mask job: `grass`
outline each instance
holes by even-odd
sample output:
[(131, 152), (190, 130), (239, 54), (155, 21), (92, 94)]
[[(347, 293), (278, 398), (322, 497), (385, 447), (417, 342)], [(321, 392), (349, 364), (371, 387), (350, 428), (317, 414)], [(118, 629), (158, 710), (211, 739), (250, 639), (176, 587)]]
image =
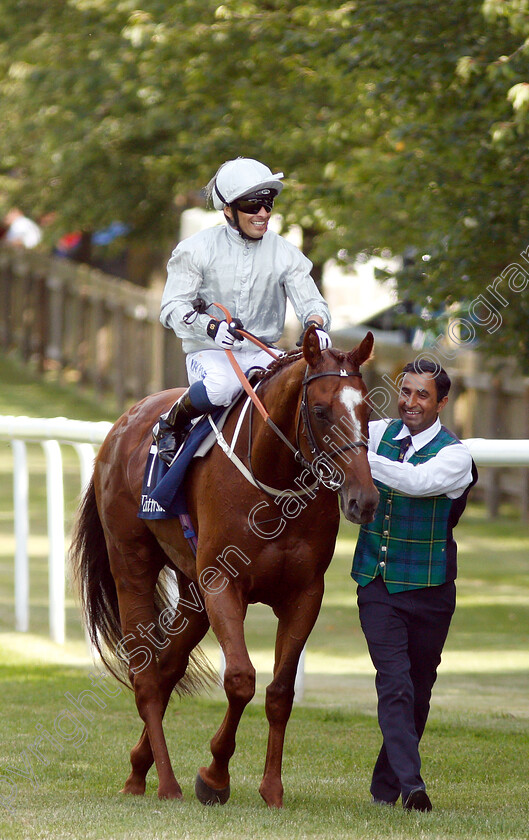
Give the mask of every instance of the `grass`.
[[(0, 836), (5, 840), (16, 838), (78, 838), (118, 840), (129, 838), (227, 838), (251, 835), (257, 838), (406, 838), (522, 838), (527, 836), (527, 719), (505, 714), (481, 714), (470, 707), (448, 717), (433, 710), (422, 751), (435, 809), (431, 815), (405, 815), (399, 807), (391, 811), (370, 806), (366, 797), (373, 758), (380, 740), (374, 715), (359, 710), (351, 696), (338, 706), (296, 706), (289, 727), (284, 765), (285, 807), (280, 813), (267, 810), (257, 793), (266, 745), (266, 726), (261, 704), (253, 703), (245, 712), (238, 736), (238, 748), (232, 763), (232, 800), (223, 808), (204, 809), (193, 797), (193, 782), (198, 766), (208, 760), (208, 742), (224, 711), (224, 703), (216, 699), (176, 701), (168, 713), (166, 727), (170, 751), (186, 797), (183, 802), (160, 802), (156, 797), (156, 777), (150, 778), (145, 799), (122, 798), (117, 792), (128, 770), (128, 751), (139, 728), (132, 695), (124, 690), (112, 699), (96, 688), (104, 707), (93, 706), (93, 720), (84, 719), (67, 730), (84, 743), (67, 743), (55, 730), (54, 723), (66, 730), (65, 711), (73, 708), (64, 693), (76, 696), (91, 685), (85, 672), (78, 667), (54, 662), (36, 663), (32, 657), (20, 655), (17, 662), (3, 663), (2, 754), (1, 774), (8, 767), (24, 770), (29, 777), (9, 775), (18, 785), (14, 792), (0, 775), (0, 796), (12, 798), (13, 815), (6, 808), (0, 822)], [(45, 764), (26, 751), (35, 743), (39, 724), (54, 735), (63, 752), (46, 742), (39, 747)], [(24, 751), (34, 773), (33, 782), (23, 759)]]
[[(34, 838), (109, 840), (184, 838), (324, 838), (459, 840), (486, 838), (517, 840), (527, 837), (529, 789), (526, 770), (529, 747), (529, 536), (526, 525), (511, 515), (489, 523), (481, 507), (471, 505), (456, 533), (460, 547), (458, 604), (433, 697), (431, 715), (422, 745), (423, 770), (434, 805), (432, 814), (409, 814), (370, 805), (368, 791), (373, 762), (380, 743), (372, 669), (358, 621), (354, 587), (348, 575), (357, 528), (343, 522), (335, 556), (329, 571), (323, 608), (307, 649), (304, 700), (296, 704), (287, 732), (284, 763), (285, 807), (281, 812), (268, 810), (257, 793), (266, 750), (267, 727), (263, 707), (264, 689), (270, 678), (275, 621), (271, 611), (259, 604), (250, 608), (246, 626), (249, 651), (258, 671), (258, 691), (242, 719), (232, 766), (232, 798), (224, 808), (204, 808), (194, 799), (193, 784), (198, 767), (209, 760), (209, 741), (224, 716), (224, 694), (173, 701), (167, 716), (166, 729), (170, 751), (185, 798), (183, 802), (160, 802), (156, 796), (156, 775), (150, 774), (145, 798), (122, 798), (118, 792), (128, 773), (128, 754), (141, 729), (132, 695), (110, 679), (90, 683), (91, 666), (73, 597), (68, 596), (67, 645), (59, 647), (47, 640), (47, 542), (45, 537), (43, 459), (38, 446), (31, 447), (31, 634), (14, 634), (12, 587), (11, 457), (8, 446), (0, 447), (0, 674), (2, 693), (0, 724), (0, 839), (7, 840)], [(86, 403), (82, 412), (68, 391), (56, 388), (55, 396), (10, 363), (0, 359), (0, 378), (9, 385), (1, 389), (0, 413), (77, 416), (83, 419), (113, 419)], [(74, 457), (66, 458), (68, 513), (72, 516), (79, 487)], [(100, 702), (87, 705), (91, 719), (76, 710), (66, 693), (75, 698), (84, 690), (92, 690)], [(219, 654), (214, 638), (207, 637), (205, 647), (215, 665)], [(44, 730), (56, 740), (35, 741)], [(35, 744), (41, 754), (28, 752)]]
[(0, 402), (0, 415), (22, 415), (34, 417), (49, 417), (62, 416), (91, 421), (116, 419), (111, 414), (111, 408), (104, 402), (98, 403), (87, 396), (83, 396), (78, 387), (69, 386), (50, 379), (51, 373), (47, 374), (48, 382), (37, 376), (30, 369), (19, 362), (16, 357), (0, 354), (0, 381), (1, 385)]

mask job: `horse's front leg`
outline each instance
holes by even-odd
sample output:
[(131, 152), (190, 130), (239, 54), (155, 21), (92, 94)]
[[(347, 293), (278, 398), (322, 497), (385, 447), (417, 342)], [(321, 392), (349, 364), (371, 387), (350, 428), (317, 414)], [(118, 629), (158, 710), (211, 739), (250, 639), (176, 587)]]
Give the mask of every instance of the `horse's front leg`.
[(281, 776), (283, 749), (286, 727), (291, 713), (294, 696), (294, 686), (300, 655), (319, 613), (323, 594), (323, 576), (320, 581), (315, 581), (312, 587), (275, 610), (279, 620), (276, 642), (274, 676), (266, 692), (266, 713), (269, 724), (269, 735), (264, 774), (259, 790), (261, 795), (269, 807), (283, 807), (283, 787)]
[(255, 693), (255, 671), (250, 660), (245, 642), (243, 624), (247, 607), (235, 584), (231, 582), (222, 592), (205, 595), (205, 601), (210, 623), (221, 646), (225, 657), (224, 688), (229, 703), (223, 722), (211, 741), (210, 745), (213, 759), (209, 767), (201, 767), (196, 781), (195, 794), (203, 804), (224, 804), (230, 796), (229, 762), (235, 750), (235, 738), (238, 725), (244, 709)]

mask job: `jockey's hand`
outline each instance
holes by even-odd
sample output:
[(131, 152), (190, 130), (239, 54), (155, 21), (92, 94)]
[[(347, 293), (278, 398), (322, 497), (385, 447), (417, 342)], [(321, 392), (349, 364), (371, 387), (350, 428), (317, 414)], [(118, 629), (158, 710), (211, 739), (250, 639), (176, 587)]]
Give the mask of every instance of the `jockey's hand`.
[(238, 322), (232, 321), (229, 325), (226, 320), (221, 320), (211, 319), (208, 323), (206, 330), (208, 336), (214, 340), (217, 345), (224, 349), (232, 349), (238, 337), (237, 332), (237, 326), (243, 326)]
[(332, 342), (330, 337), (328, 333), (322, 328), (316, 328), (316, 335), (318, 338), (321, 351), (332, 347)]
[(240, 319), (234, 317), (229, 324), (229, 330), (232, 335), (237, 339), (243, 341), (244, 337), (238, 330), (244, 330), (244, 327)]
[(315, 333), (319, 341), (320, 350), (324, 350), (332, 347), (332, 342), (329, 335), (317, 321), (309, 321), (305, 326), (295, 346), (302, 346), (305, 334), (309, 326), (313, 324), (317, 327)]

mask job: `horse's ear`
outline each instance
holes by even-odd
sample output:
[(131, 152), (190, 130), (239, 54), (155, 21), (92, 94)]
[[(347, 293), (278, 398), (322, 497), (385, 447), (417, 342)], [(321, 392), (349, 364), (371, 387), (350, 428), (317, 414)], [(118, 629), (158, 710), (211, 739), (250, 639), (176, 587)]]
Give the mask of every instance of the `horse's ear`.
[(353, 350), (348, 356), (354, 356), (356, 363), (360, 366), (370, 358), (372, 354), (374, 342), (374, 337), (371, 331), (368, 331), (366, 335), (358, 347)]
[(311, 367), (315, 367), (321, 359), (321, 352), (319, 340), (316, 334), (317, 325), (313, 324), (307, 328), (304, 336), (303, 345), (303, 354), (306, 361)]

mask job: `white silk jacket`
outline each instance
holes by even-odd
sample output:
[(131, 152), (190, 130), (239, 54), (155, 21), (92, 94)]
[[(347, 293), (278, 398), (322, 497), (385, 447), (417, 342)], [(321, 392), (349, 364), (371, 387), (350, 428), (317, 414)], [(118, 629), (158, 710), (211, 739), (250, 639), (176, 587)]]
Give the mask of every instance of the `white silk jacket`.
[[(168, 276), (162, 298), (160, 320), (165, 327), (170, 328), (182, 339), (183, 352), (188, 353), (206, 349), (221, 349), (206, 334), (206, 327), (211, 317), (225, 318), (217, 307), (211, 307), (206, 314), (198, 315), (189, 325), (182, 319), (192, 308), (192, 301), (200, 296), (209, 304), (218, 302), (228, 309), (231, 315), (240, 319), (244, 327), (266, 343), (275, 343), (280, 337), (284, 328), (287, 297), (291, 302), (302, 327), (311, 315), (321, 315), (325, 331), (330, 327), (330, 313), (310, 274), (313, 265), (295, 246), (269, 229), (260, 240), (246, 240), (227, 225), (220, 225), (200, 232), (182, 241), (176, 246), (168, 263)], [(234, 350), (244, 348), (245, 342), (234, 345)]]

